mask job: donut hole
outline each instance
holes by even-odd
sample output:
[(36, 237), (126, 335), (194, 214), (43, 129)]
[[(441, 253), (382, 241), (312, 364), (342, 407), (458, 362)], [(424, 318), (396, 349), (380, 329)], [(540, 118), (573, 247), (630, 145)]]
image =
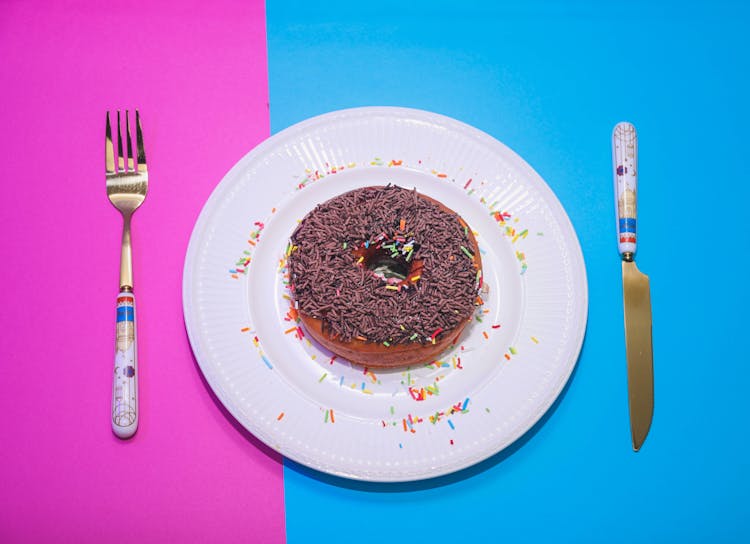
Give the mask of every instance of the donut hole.
[(383, 249), (378, 248), (371, 252), (369, 256), (366, 255), (363, 264), (369, 270), (376, 276), (385, 281), (394, 280), (402, 281), (406, 279), (411, 271), (413, 263), (407, 262), (406, 259), (400, 256), (395, 256)]
[(377, 246), (361, 247), (354, 251), (354, 256), (357, 263), (385, 283), (399, 288), (414, 286), (420, 278), (424, 263), (418, 258), (410, 259), (411, 255), (406, 256), (402, 253), (398, 253), (391, 250)]

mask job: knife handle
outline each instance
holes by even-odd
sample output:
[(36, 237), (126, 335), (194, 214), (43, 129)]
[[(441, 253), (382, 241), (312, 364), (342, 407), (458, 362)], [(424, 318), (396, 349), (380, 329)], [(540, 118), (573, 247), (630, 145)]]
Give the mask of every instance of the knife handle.
[(125, 439), (132, 437), (136, 432), (138, 425), (138, 388), (135, 298), (131, 290), (121, 290), (117, 298), (116, 330), (115, 354), (112, 397), (112, 416), (111, 423), (114, 434), (120, 438)]
[(625, 258), (631, 259), (636, 251), (637, 194), (637, 134), (634, 126), (627, 122), (620, 122), (614, 127), (612, 140), (616, 217), (617, 221), (618, 247), (619, 253)]

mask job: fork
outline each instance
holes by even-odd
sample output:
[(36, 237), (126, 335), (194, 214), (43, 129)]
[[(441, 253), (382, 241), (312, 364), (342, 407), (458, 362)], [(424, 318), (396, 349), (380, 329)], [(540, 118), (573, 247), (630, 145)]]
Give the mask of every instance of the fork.
[(109, 201), (122, 213), (123, 225), (120, 270), (120, 287), (117, 299), (115, 355), (113, 380), (111, 425), (115, 435), (123, 439), (131, 438), (137, 430), (139, 416), (138, 399), (137, 347), (135, 300), (133, 289), (132, 259), (130, 227), (132, 214), (145, 201), (148, 185), (148, 176), (139, 111), (135, 111), (136, 146), (137, 157), (134, 165), (134, 161), (128, 109), (125, 113), (127, 166), (123, 154), (120, 114), (117, 110), (117, 165), (115, 159), (109, 111), (106, 116), (105, 151), (106, 188)]

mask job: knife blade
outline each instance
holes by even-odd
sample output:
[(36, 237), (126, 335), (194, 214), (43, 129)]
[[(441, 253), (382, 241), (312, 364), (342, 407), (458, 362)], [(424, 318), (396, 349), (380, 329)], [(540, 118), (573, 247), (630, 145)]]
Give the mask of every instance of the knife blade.
[(652, 318), (649, 277), (638, 270), (635, 261), (637, 242), (636, 230), (637, 214), (637, 135), (634, 125), (622, 121), (614, 127), (612, 141), (618, 246), (622, 261), (623, 298), (630, 423), (633, 449), (639, 451), (649, 432), (653, 416), (654, 400), (652, 334)]

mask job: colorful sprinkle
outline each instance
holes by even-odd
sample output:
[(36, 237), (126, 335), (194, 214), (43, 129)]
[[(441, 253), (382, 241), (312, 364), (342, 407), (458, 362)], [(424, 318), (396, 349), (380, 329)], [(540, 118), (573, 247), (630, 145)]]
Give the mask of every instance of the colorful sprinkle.
[(425, 396), (426, 394), (424, 388), (417, 389), (410, 387), (409, 386), (408, 391), (412, 398), (416, 401), (421, 401), (425, 400)]
[(273, 367), (269, 360), (267, 358), (264, 354), (261, 354), (261, 357), (263, 361), (269, 369), (272, 369)]
[(512, 242), (515, 243), (519, 238), (524, 239), (527, 237), (528, 233), (528, 229), (526, 229), (521, 232), (517, 234), (513, 237)]

